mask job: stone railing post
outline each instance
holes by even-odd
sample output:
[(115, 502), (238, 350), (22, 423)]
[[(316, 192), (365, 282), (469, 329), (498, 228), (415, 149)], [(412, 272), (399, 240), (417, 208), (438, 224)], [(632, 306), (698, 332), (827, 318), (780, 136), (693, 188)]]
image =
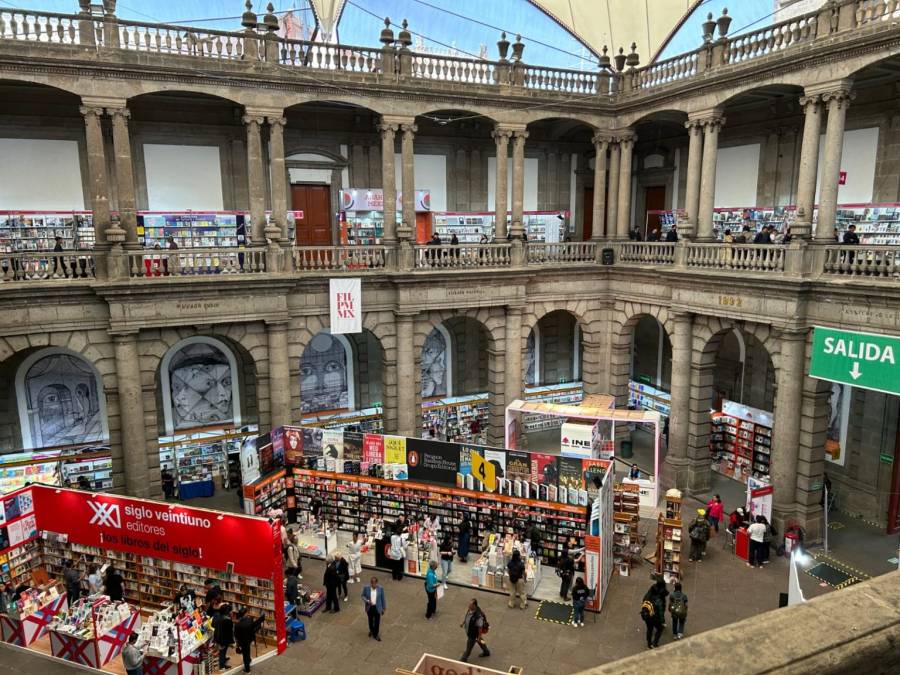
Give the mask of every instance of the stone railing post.
[(784, 253), (785, 257), (784, 264), (784, 274), (791, 276), (806, 276), (809, 272), (809, 266), (807, 263), (807, 256), (808, 244), (803, 238), (794, 237), (786, 247)]
[(687, 264), (688, 242), (679, 240), (679, 241), (675, 243), (674, 250), (674, 266), (680, 268), (685, 268)]
[(838, 30), (840, 8), (837, 0), (827, 0), (822, 6), (817, 17), (816, 26), (816, 38), (825, 37)]
[(513, 62), (511, 78), (511, 85), (515, 87), (523, 87), (525, 79), (525, 67), (522, 58), (525, 46), (521, 39), (521, 35), (517, 35), (515, 43), (512, 45), (513, 53)]
[(519, 238), (515, 238), (511, 240), (510, 257), (510, 266), (513, 268), (520, 268), (526, 266), (526, 244)]
[(257, 33), (258, 21), (258, 17), (256, 13), (252, 11), (252, 4), (251, 0), (247, 0), (245, 4), (246, 10), (242, 15), (241, 24), (244, 28), (244, 38), (243, 59), (247, 61), (256, 61), (260, 60), (259, 34)]
[(266, 31), (263, 39), (264, 49), (265, 62), (275, 67), (279, 62), (279, 46), (277, 32), (279, 29), (278, 17), (274, 14), (274, 6), (270, 1), (267, 6), (267, 11), (263, 19), (263, 25)]
[(96, 39), (91, 11), (91, 4), (90, 0), (79, 0), (78, 27), (78, 41), (81, 46), (96, 46)]
[(852, 0), (845, 0), (840, 6), (838, 12), (838, 24), (837, 29), (840, 31), (849, 30), (856, 27), (856, 3)]
[(405, 18), (402, 23), (402, 28), (398, 35), (397, 41), (400, 46), (399, 53), (399, 73), (400, 77), (411, 77), (412, 73), (412, 53), (409, 48), (412, 43), (411, 33), (407, 30), (408, 23)]
[(118, 49), (120, 45), (119, 41), (118, 22), (117, 18), (115, 14), (117, 0), (103, 0), (104, 20), (103, 47)]

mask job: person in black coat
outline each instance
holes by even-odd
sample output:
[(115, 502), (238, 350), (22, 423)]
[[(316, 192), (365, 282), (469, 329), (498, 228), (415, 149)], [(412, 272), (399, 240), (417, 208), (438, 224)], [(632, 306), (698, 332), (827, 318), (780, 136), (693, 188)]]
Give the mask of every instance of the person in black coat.
[(557, 573), (561, 580), (560, 595), (564, 600), (568, 600), (568, 594), (570, 586), (575, 575), (575, 565), (573, 559), (570, 557), (568, 549), (563, 549), (557, 568)]
[(241, 608), (237, 615), (238, 622), (234, 627), (234, 638), (242, 655), (244, 668), (243, 672), (247, 673), (251, 672), (251, 645), (255, 642), (256, 634), (264, 620), (263, 614), (254, 619), (248, 612), (246, 608)]
[(679, 239), (677, 231), (677, 225), (673, 224), (670, 230), (666, 233), (665, 240), (667, 242), (673, 243), (678, 242)]
[(296, 567), (289, 567), (286, 571), (286, 575), (285, 579), (286, 583), (285, 592), (285, 600), (291, 605), (296, 606), (300, 596), (299, 585), (299, 578)]
[(214, 641), (219, 650), (218, 661), (220, 670), (225, 670), (228, 666), (228, 659), (227, 654), (228, 650), (234, 642), (234, 624), (232, 618), (232, 608), (230, 604), (224, 603), (219, 609), (214, 618), (213, 624), (214, 628)]
[(337, 591), (340, 585), (340, 581), (337, 564), (333, 557), (329, 556), (324, 573), (323, 583), (326, 591), (326, 606), (324, 612), (332, 611), (336, 613), (340, 610)]
[(335, 562), (339, 581), (339, 589), (343, 595), (343, 598), (345, 602), (349, 600), (348, 590), (349, 568), (349, 564), (346, 558), (339, 552), (335, 554), (336, 558)]
[(460, 561), (464, 563), (467, 562), (471, 533), (471, 524), (468, 515), (464, 513), (461, 521), (459, 525), (458, 536), (458, 544), (457, 551)]

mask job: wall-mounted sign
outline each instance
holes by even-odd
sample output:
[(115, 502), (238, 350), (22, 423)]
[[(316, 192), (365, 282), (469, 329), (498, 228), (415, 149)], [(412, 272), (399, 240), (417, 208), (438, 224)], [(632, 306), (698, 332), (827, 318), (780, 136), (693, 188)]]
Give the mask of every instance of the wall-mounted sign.
[[(340, 191), (340, 209), (346, 211), (384, 211), (383, 192), (380, 188), (361, 188)], [(414, 211), (431, 211), (431, 206), (430, 190), (415, 190)], [(399, 212), (402, 208), (402, 193), (397, 191), (396, 208)]]

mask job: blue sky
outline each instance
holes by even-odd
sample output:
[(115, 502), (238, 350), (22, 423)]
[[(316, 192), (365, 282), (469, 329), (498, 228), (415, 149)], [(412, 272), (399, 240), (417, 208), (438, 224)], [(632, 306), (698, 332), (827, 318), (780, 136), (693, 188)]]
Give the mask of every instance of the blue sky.
[(728, 13), (733, 19), (729, 29), (729, 36), (756, 30), (774, 22), (773, 10), (774, 0), (707, 0), (694, 10), (660, 55), (660, 60), (698, 49), (702, 44), (702, 24), (707, 20), (707, 16), (711, 11), (714, 20), (720, 16), (724, 8), (728, 8)]

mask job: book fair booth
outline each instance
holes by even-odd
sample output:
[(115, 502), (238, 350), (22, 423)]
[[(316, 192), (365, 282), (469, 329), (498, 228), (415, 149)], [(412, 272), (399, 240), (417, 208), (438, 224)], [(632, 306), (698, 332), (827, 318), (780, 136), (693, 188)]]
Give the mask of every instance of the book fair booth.
[[(0, 553), (0, 580), (3, 586), (0, 628), (5, 642), (105, 672), (121, 672), (120, 654), (131, 633), (138, 633), (136, 646), (144, 653), (144, 673), (159, 675), (184, 675), (213, 672), (212, 621), (202, 605), (192, 602), (193, 592), (200, 596), (205, 580), (212, 579), (222, 589), (223, 599), (235, 608), (246, 607), (251, 615), (264, 617), (254, 649), (255, 657), (282, 652), (286, 648), (280, 521), (100, 493), (33, 484), (3, 496), (0, 523), (8, 544)], [(113, 570), (122, 578), (125, 598), (113, 599), (101, 592), (72, 599), (61, 582), (66, 563), (80, 574)]]

